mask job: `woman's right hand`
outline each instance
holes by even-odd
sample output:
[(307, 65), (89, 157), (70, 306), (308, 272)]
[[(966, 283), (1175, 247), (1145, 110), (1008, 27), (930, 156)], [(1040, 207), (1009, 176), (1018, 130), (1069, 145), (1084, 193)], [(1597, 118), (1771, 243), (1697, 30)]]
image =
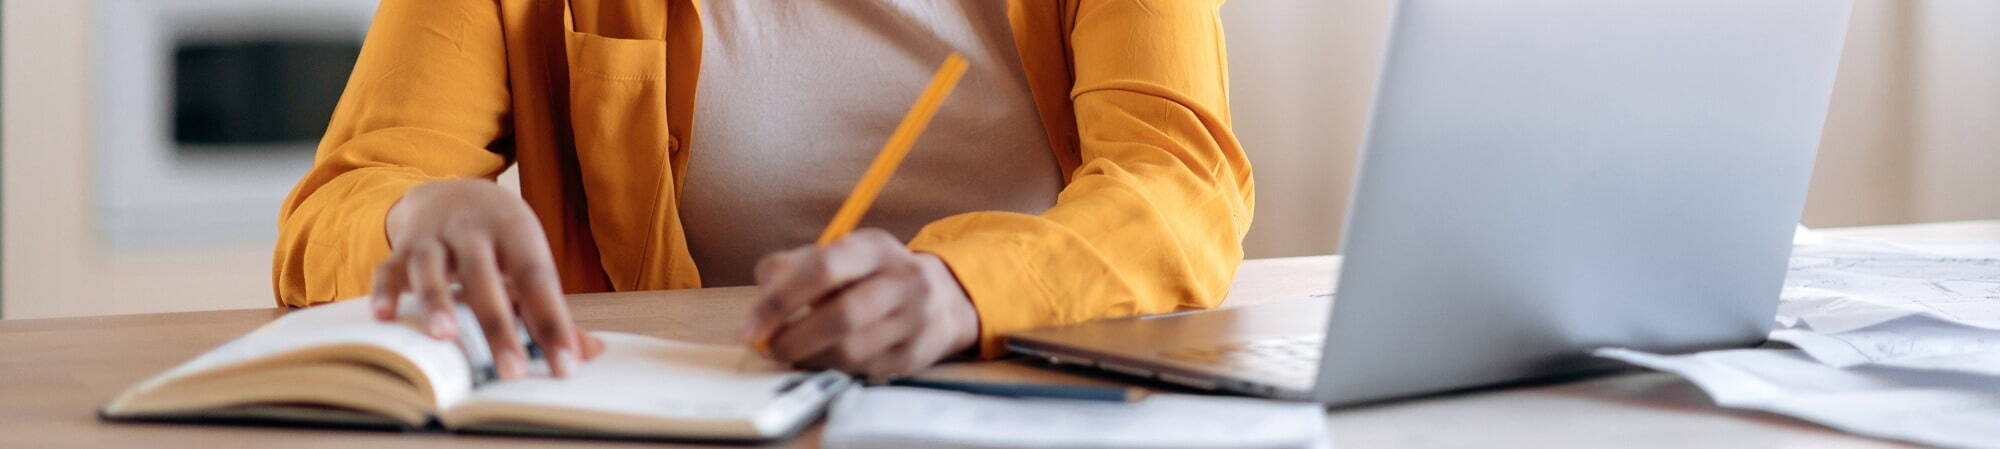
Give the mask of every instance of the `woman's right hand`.
[(552, 375), (563, 378), (575, 372), (581, 357), (591, 357), (602, 348), (572, 324), (550, 252), (538, 221), (521, 197), (490, 181), (474, 179), (428, 182), (411, 188), (389, 212), (385, 226), (393, 252), (374, 272), (373, 305), (377, 319), (394, 320), (399, 296), (411, 292), (425, 304), (425, 331), (434, 338), (452, 340), (459, 331), (453, 309), (454, 301), (463, 301), (476, 317), (492, 352), (496, 370), (502, 379), (519, 379), (528, 374), (528, 357), (522, 345), (502, 343), (519, 341), (514, 320), (521, 319), (547, 358)]

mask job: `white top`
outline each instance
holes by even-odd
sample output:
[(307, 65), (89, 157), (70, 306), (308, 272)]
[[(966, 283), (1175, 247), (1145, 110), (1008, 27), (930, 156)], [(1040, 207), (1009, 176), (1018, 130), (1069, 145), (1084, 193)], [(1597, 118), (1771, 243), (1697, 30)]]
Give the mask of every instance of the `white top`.
[(766, 253), (813, 243), (944, 59), (953, 50), (965, 55), (971, 66), (860, 224), (884, 229), (907, 241), (925, 224), (958, 213), (987, 210), (1039, 213), (1052, 205), (1061, 187), (1061, 173), (1049, 146), (1016, 52), (1002, 1), (939, 0), (773, 1), (761, 0), (709, 0), (701, 11), (705, 38), (690, 148), (692, 152), (680, 207), (693, 255), (706, 287), (753, 284), (754, 263)]

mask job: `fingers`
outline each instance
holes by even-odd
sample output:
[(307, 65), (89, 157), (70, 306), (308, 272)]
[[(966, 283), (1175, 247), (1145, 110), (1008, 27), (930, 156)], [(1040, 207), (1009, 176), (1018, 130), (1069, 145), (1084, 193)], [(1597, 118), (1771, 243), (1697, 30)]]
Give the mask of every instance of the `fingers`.
[(456, 338), (457, 326), (450, 307), (453, 302), (452, 280), (448, 270), (449, 261), (445, 246), (436, 242), (418, 242), (411, 246), (405, 258), (405, 271), (411, 289), (425, 305), (425, 331), (434, 338), (446, 340)]
[[(846, 371), (879, 379), (914, 373), (957, 351), (977, 345), (979, 324), (976, 311), (948, 267), (935, 255), (915, 254), (910, 265), (898, 264), (882, 275), (882, 279), (906, 279), (908, 288), (903, 304), (889, 316), (847, 337), (854, 340), (850, 345), (869, 345), (844, 357), (828, 356), (813, 359)], [(885, 349), (873, 350), (884, 342), (892, 342)], [(856, 355), (867, 359), (855, 360)]]
[(477, 317), (498, 371), (503, 379), (517, 378), (526, 375), (527, 355), (519, 343), (518, 334), (514, 329), (512, 301), (507, 295), (492, 248), (479, 241), (456, 240), (451, 247), (457, 262), (458, 274), (463, 284), (461, 299)]
[(584, 332), (580, 331), (576, 334), (580, 346), (584, 360), (594, 359), (605, 351), (605, 344), (599, 339)]
[(739, 332), (740, 337), (753, 340), (768, 335), (796, 312), (828, 297), (835, 292), (880, 270), (883, 264), (907, 254), (900, 241), (885, 231), (870, 228), (858, 231), (823, 249), (804, 248), (774, 255), (775, 260), (760, 261), (758, 276), (763, 297), (752, 310), (750, 318)]
[(822, 307), (818, 307), (795, 324), (782, 326), (772, 341), (771, 356), (777, 360), (798, 362), (814, 367), (848, 368), (872, 358), (910, 333), (912, 326), (905, 322), (886, 319), (902, 306), (913, 302), (911, 284), (906, 278), (884, 276), (864, 281), (845, 291)]
[(753, 270), (753, 276), (756, 283), (761, 286), (774, 285), (778, 277), (787, 276), (796, 266), (801, 261), (812, 253), (812, 246), (802, 246), (796, 248), (768, 255), (760, 259)]
[(467, 305), (480, 323), (482, 332), (487, 341), (493, 357), (496, 371), (502, 380), (518, 379), (525, 377), (528, 371), (528, 358), (517, 331), (512, 306), (506, 302), (492, 301), (483, 301), (477, 302), (467, 301)]
[(861, 373), (869, 379), (880, 380), (909, 375), (924, 367), (926, 363), (919, 362), (919, 349), (930, 346), (922, 341), (903, 341), (874, 358), (863, 363), (856, 372)]
[(797, 366), (821, 369), (836, 369), (874, 379), (884, 379), (909, 373), (922, 366), (918, 364), (912, 349), (927, 346), (921, 337), (922, 323), (900, 310), (895, 315), (877, 324), (866, 328), (830, 349), (810, 359), (798, 362)]
[(911, 334), (915, 336), (905, 339), (869, 360), (863, 362), (848, 371), (864, 374), (872, 379), (883, 379), (911, 374), (929, 366), (953, 352), (953, 341), (940, 333), (946, 330), (936, 316), (916, 308), (908, 308), (898, 311), (897, 321), (911, 323)]
[(784, 320), (791, 315), (778, 315), (779, 311), (785, 308), (774, 295), (779, 281), (791, 278), (794, 271), (816, 252), (811, 246), (805, 246), (768, 255), (759, 260), (754, 270), (754, 276), (759, 288), (759, 297), (749, 316), (737, 329), (737, 338), (744, 341), (763, 340), (767, 334), (771, 322)]
[(395, 320), (399, 296), (407, 289), (406, 272), (402, 262), (403, 258), (393, 254), (390, 258), (378, 266), (374, 273), (371, 295), (372, 306), (375, 318), (382, 321)]
[(603, 350), (602, 342), (588, 337), (573, 324), (566, 307), (551, 254), (535, 216), (518, 195), (483, 180), (456, 180), (425, 183), (408, 190), (391, 210), (384, 223), (395, 251), (376, 271), (372, 294), (377, 318), (394, 319), (401, 295), (410, 294), (422, 302), (425, 313), (421, 326), (427, 334), (440, 339), (455, 339), (459, 330), (453, 304), (461, 301), (475, 316), (492, 352), (497, 372), (504, 380), (526, 376), (528, 363), (519, 328), (524, 326), (550, 358), (551, 374), (561, 378), (573, 373), (580, 359), (592, 357)]
[(569, 315), (557, 276), (545, 247), (538, 245), (504, 245), (500, 248), (504, 256), (501, 261), (520, 295), (515, 298), (526, 326), (536, 341), (546, 352), (552, 375), (559, 378), (569, 376), (576, 369), (581, 359), (590, 355), (581, 346), (577, 328)]

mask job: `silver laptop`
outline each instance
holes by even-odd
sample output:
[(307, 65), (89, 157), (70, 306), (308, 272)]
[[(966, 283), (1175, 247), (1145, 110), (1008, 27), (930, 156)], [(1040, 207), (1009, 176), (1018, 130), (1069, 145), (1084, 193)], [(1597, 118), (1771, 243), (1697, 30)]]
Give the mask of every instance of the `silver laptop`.
[(1851, 4), (1844, 0), (1405, 0), (1398, 7), (1344, 235), (1337, 298), (1304, 298), (1241, 308), (1103, 321), (1011, 334), (1006, 345), (1023, 354), (1206, 389), (1341, 404), (1488, 385), (1602, 368), (1585, 354), (1594, 347), (1617, 346), (1672, 352), (1758, 344), (1768, 334), (1827, 109)]

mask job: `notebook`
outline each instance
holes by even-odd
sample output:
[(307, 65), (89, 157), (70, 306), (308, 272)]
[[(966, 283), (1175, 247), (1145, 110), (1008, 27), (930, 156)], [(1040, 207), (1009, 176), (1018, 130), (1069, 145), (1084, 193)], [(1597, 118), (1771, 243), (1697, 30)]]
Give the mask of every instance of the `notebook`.
[(417, 301), (405, 301), (397, 322), (376, 322), (366, 300), (352, 300), (296, 311), (124, 391), (101, 409), (98, 415), (110, 421), (151, 421), (357, 427), (602, 438), (759, 442), (789, 438), (818, 417), (832, 397), (853, 382), (840, 373), (787, 371), (736, 346), (700, 344), (623, 333), (595, 332), (606, 350), (563, 381), (546, 377), (546, 365), (538, 363), (530, 379), (486, 383), (457, 343), (432, 339), (420, 332)]

